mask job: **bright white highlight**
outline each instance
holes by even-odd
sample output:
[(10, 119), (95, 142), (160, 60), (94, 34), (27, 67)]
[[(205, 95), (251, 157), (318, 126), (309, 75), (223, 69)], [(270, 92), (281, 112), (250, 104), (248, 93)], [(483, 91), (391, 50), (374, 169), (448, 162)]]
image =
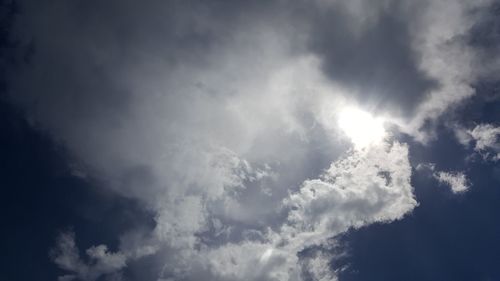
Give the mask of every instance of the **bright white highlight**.
[(270, 248), (266, 250), (261, 257), (260, 260), (261, 263), (265, 263), (268, 262), (273, 253), (273, 249), (271, 248)]
[(353, 107), (348, 107), (341, 111), (338, 117), (338, 124), (341, 129), (350, 139), (357, 149), (360, 149), (371, 145), (380, 143), (386, 135), (386, 132), (383, 125), (384, 121), (380, 118), (376, 118), (367, 112)]

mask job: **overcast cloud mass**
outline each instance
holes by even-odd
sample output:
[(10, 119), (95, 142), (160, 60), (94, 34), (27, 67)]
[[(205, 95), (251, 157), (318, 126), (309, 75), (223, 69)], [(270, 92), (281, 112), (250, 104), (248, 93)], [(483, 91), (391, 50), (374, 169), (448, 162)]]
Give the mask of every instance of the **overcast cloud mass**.
[[(492, 0), (354, 1), (329, 0), (209, 1), (54, 0), (50, 1), (20, 0), (4, 4), (6, 19), (4, 58), (5, 101), (20, 110), (30, 126), (61, 147), (71, 177), (96, 186), (115, 200), (125, 200), (122, 207), (135, 214), (125, 219), (118, 212), (113, 218), (127, 220), (126, 226), (93, 241), (79, 244), (79, 235), (90, 235), (92, 228), (79, 233), (78, 221), (59, 226), (51, 246), (46, 249), (46, 257), (57, 269), (58, 280), (151, 280), (166, 281), (191, 280), (320, 281), (340, 280), (351, 265), (334, 262), (353, 254), (340, 238), (373, 224), (384, 225), (406, 220), (419, 206), (414, 183), (417, 176), (450, 193), (449, 200), (464, 199), (475, 187), (472, 165), (497, 165), (500, 160), (500, 131), (498, 82), (499, 66), (499, 4)], [(457, 161), (451, 160), (460, 155), (436, 148), (445, 133), (463, 156)], [(433, 159), (411, 155), (414, 149), (430, 154), (441, 155)], [(488, 117), (477, 117), (479, 104), (490, 107)], [(98, 210), (87, 215), (98, 220)]]

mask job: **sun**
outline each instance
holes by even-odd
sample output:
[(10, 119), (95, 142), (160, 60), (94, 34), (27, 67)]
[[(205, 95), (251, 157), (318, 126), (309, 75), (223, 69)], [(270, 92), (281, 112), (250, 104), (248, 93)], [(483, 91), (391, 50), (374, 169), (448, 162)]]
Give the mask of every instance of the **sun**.
[(369, 113), (358, 108), (352, 107), (348, 107), (340, 111), (338, 118), (338, 124), (340, 128), (351, 141), (354, 145), (356, 149), (361, 149), (368, 146), (381, 143), (387, 134), (384, 128), (384, 120), (381, 118), (376, 118)]

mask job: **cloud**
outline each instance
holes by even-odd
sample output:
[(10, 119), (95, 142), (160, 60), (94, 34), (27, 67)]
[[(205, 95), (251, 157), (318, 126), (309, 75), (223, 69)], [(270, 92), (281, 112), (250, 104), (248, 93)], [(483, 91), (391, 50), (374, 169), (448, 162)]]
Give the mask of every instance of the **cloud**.
[[(384, 1), (380, 3), (359, 0), (351, 2), (335, 1), (315, 1), (305, 5), (297, 0), (284, 6), (278, 1), (247, 3), (238, 0), (231, 4), (209, 4), (195, 1), (193, 11), (186, 5), (153, 1), (136, 8), (131, 1), (74, 5), (60, 2), (52, 6), (45, 6), (35, 1), (23, 1), (21, 5), (26, 14), (22, 19), (22, 36), (35, 43), (36, 53), (33, 57), (35, 66), (50, 65), (51, 72), (61, 75), (47, 76), (37, 71), (20, 77), (33, 81), (23, 89), (16, 89), (19, 100), (30, 104), (37, 100), (37, 118), (59, 130), (73, 122), (81, 123), (89, 111), (115, 125), (121, 122), (120, 117), (140, 91), (141, 96), (164, 92), (208, 92), (217, 97), (241, 92), (241, 87), (249, 87), (249, 92), (263, 91), (254, 85), (265, 84), (266, 73), (272, 73), (277, 63), (295, 55), (312, 54), (320, 59), (319, 66), (328, 78), (347, 90), (352, 97), (365, 107), (382, 113), (390, 112), (402, 129), (422, 140), (428, 137), (425, 131), (426, 122), (432, 122), (448, 109), (452, 108), (474, 94), (473, 86), (480, 72), (475, 70), (480, 62), (479, 47), (468, 43), (467, 38), (492, 1), (476, 1), (472, 3), (456, 0), (422, 1), (418, 3), (403, 1)], [(297, 129), (301, 126), (292, 116), (284, 117), (288, 129)], [(47, 90), (42, 100), (35, 93), (41, 87)], [(259, 57), (261, 63), (248, 62), (248, 57)], [(74, 116), (66, 121), (59, 120), (59, 115)], [(59, 98), (62, 88), (71, 97)], [(108, 113), (106, 105), (113, 104), (114, 109)], [(227, 77), (233, 82), (221, 87)], [(46, 35), (55, 30), (59, 37)], [(281, 107), (276, 112), (287, 113)], [(77, 10), (80, 16), (72, 17)], [(243, 9), (249, 16), (241, 15)], [(66, 8), (56, 10), (57, 5)], [(147, 14), (147, 20), (140, 18)]]
[(469, 188), (469, 183), (464, 173), (458, 172), (456, 173), (446, 172), (441, 171), (433, 175), (440, 182), (449, 185), (453, 193), (461, 193), (467, 191)]
[(88, 258), (88, 262), (84, 261), (80, 256), (79, 251), (75, 243), (75, 235), (71, 232), (64, 232), (66, 233), (61, 233), (57, 240), (57, 244), (56, 248), (52, 250), (51, 255), (55, 263), (62, 269), (70, 273), (59, 277), (60, 281), (75, 280), (92, 281), (97, 280), (101, 275), (113, 274), (125, 267), (127, 258), (123, 253), (117, 252), (115, 253), (109, 252), (106, 245), (93, 246), (86, 250), (86, 254)]
[[(329, 255), (313, 255), (301, 268), (298, 253), (352, 228), (400, 219), (417, 205), (410, 182), (411, 174), (407, 145), (387, 138), (380, 145), (345, 152), (351, 144), (339, 130), (337, 120), (342, 109), (348, 106), (359, 107), (385, 120), (422, 141), (428, 139), (427, 124), (474, 93), (471, 87), (476, 78), (474, 49), (464, 39), (477, 17), (469, 11), (488, 6), (488, 2), (438, 1), (310, 1), (223, 1), (209, 2), (149, 1), (139, 4), (134, 1), (56, 1), (50, 5), (28, 0), (22, 2), (16, 28), (18, 39), (34, 47), (29, 62), (10, 73), (11, 101), (24, 107), (30, 120), (68, 148), (78, 163), (76, 173), (137, 201), (154, 214), (156, 225), (150, 234), (134, 230), (122, 237), (119, 251), (111, 253), (102, 245), (87, 250), (88, 262), (80, 257), (72, 235), (64, 233), (57, 246), (55, 262), (73, 278), (93, 280), (132, 265), (147, 255), (159, 261), (158, 277), (163, 279), (246, 280), (300, 280), (307, 270), (315, 279), (335, 279), (335, 273), (326, 268)], [(445, 182), (460, 184), (454, 177), (442, 175)]]
[(311, 257), (309, 257), (300, 262), (303, 267), (302, 272), (308, 279), (305, 280), (331, 281), (336, 281), (338, 280), (337, 276), (337, 272), (331, 269), (330, 263), (333, 258), (331, 254), (326, 253), (318, 251)]
[(494, 160), (500, 160), (500, 144), (499, 140), (500, 134), (500, 127), (495, 127), (490, 124), (484, 124), (476, 126), (472, 131), (468, 132), (472, 138), (475, 142), (474, 150), (480, 153), (487, 153), (482, 156), (488, 158), (487, 150), (490, 150), (497, 153), (497, 154), (490, 157)]
[[(335, 280), (336, 272), (328, 266), (329, 256), (324, 253), (311, 256), (299, 261), (298, 254), (309, 247), (330, 243), (328, 239), (344, 232), (351, 228), (358, 228), (376, 222), (389, 222), (401, 218), (417, 205), (410, 182), (411, 170), (408, 159), (408, 149), (406, 145), (394, 142), (364, 150), (353, 150), (340, 159), (332, 163), (330, 168), (319, 178), (305, 181), (300, 189), (284, 199), (282, 207), (286, 210), (287, 215), (277, 230), (265, 229), (257, 239), (244, 239), (240, 242), (225, 243), (218, 247), (203, 247), (199, 250), (190, 249), (168, 266), (170, 272), (181, 269), (181, 276), (204, 276), (205, 280), (300, 280), (304, 274), (314, 276), (315, 280)], [(382, 159), (391, 159), (388, 161), (379, 161)]]
[(498, 161), (500, 158), (500, 144), (499, 140), (500, 134), (500, 127), (496, 127), (490, 124), (480, 124), (469, 130), (459, 127), (455, 128), (455, 133), (460, 143), (467, 147), (472, 143), (474, 143), (474, 151), (482, 156), (484, 160)]
[[(218, 215), (208, 212), (208, 202), (202, 202), (200, 197), (183, 196), (179, 205), (172, 204), (172, 209), (159, 214), (155, 231), (152, 250), (145, 254), (155, 254), (158, 247), (166, 247), (170, 253), (163, 257), (165, 264), (159, 277), (166, 278), (170, 277), (191, 280), (203, 275), (205, 280), (302, 280), (303, 275), (314, 276), (315, 280), (335, 280), (336, 272), (328, 267), (328, 262), (332, 257), (324, 253), (319, 253), (299, 259), (299, 253), (311, 246), (332, 243), (328, 239), (344, 232), (351, 228), (358, 228), (374, 222), (389, 222), (402, 217), (417, 205), (410, 183), (411, 171), (408, 159), (408, 146), (396, 142), (388, 143), (360, 150), (352, 150), (340, 159), (332, 163), (330, 168), (319, 178), (305, 181), (300, 189), (284, 199), (281, 207), (287, 214), (276, 229), (267, 228), (262, 230), (257, 230), (253, 236), (246, 236), (236, 240), (227, 240), (219, 244), (212, 244), (200, 239), (201, 232), (206, 231), (205, 236), (210, 236), (211, 227), (207, 220)], [(81, 280), (96, 280), (99, 276), (119, 273), (126, 265), (141, 257), (139, 248), (152, 249), (144, 246), (145, 239), (133, 248), (121, 246), (122, 250), (111, 254), (104, 245), (91, 247), (86, 252), (90, 262), (86, 262), (79, 256), (73, 233), (63, 233), (58, 240), (57, 246), (53, 253), (54, 261), (63, 269), (72, 273), (62, 278), (75, 278)], [(125, 245), (135, 244), (129, 241)]]
[(410, 118), (413, 114), (416, 106), (424, 99), (427, 92), (435, 87), (435, 81), (419, 68), (418, 64), (419, 60), (418, 51), (412, 48), (412, 37), (421, 30), (412, 30), (412, 23), (417, 20), (413, 11), (426, 12), (426, 4), (414, 4), (409, 1), (361, 1), (316, 1), (321, 3), (318, 9), (304, 9), (308, 15), (309, 31), (310, 36), (309, 45), (310, 49), (322, 59), (322, 68), (327, 76), (334, 81), (351, 90), (356, 98), (365, 108), (382, 112), (390, 111), (392, 115)]
[(415, 51), (421, 56), (419, 68), (431, 78), (438, 82), (438, 87), (428, 92), (426, 98), (417, 107), (416, 113), (408, 124), (401, 125), (419, 140), (424, 141), (428, 140), (429, 136), (425, 131), (424, 126), (429, 122), (433, 122), (445, 112), (455, 107), (474, 94), (473, 84), (477, 81), (479, 72), (475, 70), (478, 66), (480, 60), (475, 48), (467, 43), (467, 36), (479, 19), (491, 1), (477, 1), (473, 3), (461, 1), (446, 1), (429, 1), (426, 7), (412, 27), (416, 30), (412, 39)]
[(452, 192), (456, 194), (466, 192), (470, 187), (470, 182), (466, 176), (463, 172), (454, 172), (440, 171), (436, 170), (436, 165), (432, 163), (419, 163), (416, 168), (417, 171), (424, 171), (431, 172), (434, 179), (441, 183), (449, 186)]
[(360, 1), (318, 1), (320, 9), (310, 11), (306, 26), (309, 28), (308, 47), (321, 58), (321, 65), (326, 77), (350, 90), (351, 94), (364, 108), (380, 113), (390, 113), (393, 122), (399, 125), (399, 129), (411, 135), (418, 141), (426, 142), (435, 137), (434, 128), (444, 113), (451, 111), (476, 94), (475, 86), (479, 79), (494, 76), (498, 71), (498, 64), (487, 60), (492, 57), (477, 37), (479, 26), (485, 25), (484, 20), (492, 17), (490, 6), (495, 4), (490, 0), (472, 2), (451, 0), (427, 1), (384, 1), (378, 2), (358, 0)]
[(324, 175), (319, 179), (305, 181), (300, 191), (291, 195), (286, 201), (286, 205), (291, 208), (288, 218), (288, 224), (284, 228), (286, 235), (291, 237), (304, 236), (304, 240), (299, 243), (315, 243), (316, 238), (322, 240), (332, 235), (344, 232), (351, 227), (358, 227), (378, 221), (389, 221), (401, 218), (401, 216), (412, 210), (417, 204), (412, 192), (412, 188), (410, 184), (411, 169), (408, 160), (408, 147), (397, 142), (391, 145), (386, 143), (367, 150), (355, 152), (345, 158), (334, 162)]

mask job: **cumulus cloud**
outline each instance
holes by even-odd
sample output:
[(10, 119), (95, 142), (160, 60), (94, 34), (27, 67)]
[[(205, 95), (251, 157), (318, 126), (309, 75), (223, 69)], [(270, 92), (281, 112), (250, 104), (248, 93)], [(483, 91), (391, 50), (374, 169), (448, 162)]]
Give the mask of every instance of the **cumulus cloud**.
[(352, 153), (349, 157), (334, 162), (324, 175), (319, 179), (305, 181), (299, 192), (292, 194), (285, 202), (291, 209), (288, 218), (288, 223), (284, 228), (285, 233), (291, 237), (305, 237), (300, 243), (314, 243), (316, 238), (322, 240), (333, 234), (341, 233), (352, 227), (359, 227), (377, 221), (389, 221), (397, 219), (414, 208), (416, 204), (410, 183), (411, 169), (409, 164), (407, 146), (395, 143), (391, 145), (387, 144), (370, 149)]
[[(402, 217), (417, 205), (410, 183), (411, 169), (408, 159), (408, 146), (395, 142), (360, 150), (352, 150), (340, 159), (332, 163), (330, 168), (319, 178), (305, 181), (300, 189), (286, 197), (280, 206), (287, 214), (275, 229), (269, 228), (255, 231), (255, 235), (242, 237), (231, 242), (227, 241), (216, 246), (199, 239), (199, 235), (209, 224), (205, 221), (218, 216), (207, 209), (200, 210), (204, 204), (199, 197), (184, 196), (182, 204), (167, 212), (161, 212), (155, 231), (155, 247), (166, 247), (173, 253), (164, 258), (166, 262), (159, 277), (167, 278), (172, 275), (182, 280), (194, 280), (203, 275), (205, 280), (301, 280), (303, 275), (314, 276), (315, 280), (335, 280), (336, 272), (328, 266), (331, 257), (324, 253), (306, 257), (300, 261), (298, 256), (301, 251), (315, 245), (328, 244), (328, 239), (351, 228), (357, 228), (375, 222), (389, 222)], [(64, 278), (77, 278), (83, 280), (94, 280), (103, 275), (119, 272), (128, 262), (138, 258), (129, 251), (110, 253), (104, 245), (89, 248), (86, 252), (91, 262), (81, 260), (72, 233), (63, 233), (54, 252), (54, 261), (63, 269), (69, 271), (74, 275), (65, 275)], [(149, 254), (153, 254), (157, 251), (153, 249)]]
[(458, 172), (454, 173), (441, 171), (437, 173), (433, 176), (440, 182), (449, 185), (449, 186), (453, 192), (454, 193), (461, 193), (467, 191), (469, 188), (469, 183), (464, 173)]
[(358, 228), (374, 222), (389, 222), (400, 218), (413, 209), (417, 205), (410, 182), (411, 170), (408, 159), (408, 150), (406, 145), (396, 143), (388, 143), (365, 150), (354, 150), (332, 164), (330, 168), (318, 179), (308, 180), (303, 183), (301, 188), (284, 199), (282, 207), (286, 210), (287, 215), (277, 230), (269, 229), (262, 231), (259, 238), (224, 244), (218, 247), (203, 247), (199, 250), (183, 251), (183, 258), (170, 265), (172, 272), (182, 264), (182, 275), (189, 276), (204, 276), (205, 280), (302, 280), (301, 275), (313, 276), (314, 280), (335, 280), (336, 272), (328, 266), (330, 259), (327, 254), (317, 253), (300, 261), (298, 255), (303, 250), (315, 245), (328, 244), (328, 239), (346, 231), (351, 228)]

